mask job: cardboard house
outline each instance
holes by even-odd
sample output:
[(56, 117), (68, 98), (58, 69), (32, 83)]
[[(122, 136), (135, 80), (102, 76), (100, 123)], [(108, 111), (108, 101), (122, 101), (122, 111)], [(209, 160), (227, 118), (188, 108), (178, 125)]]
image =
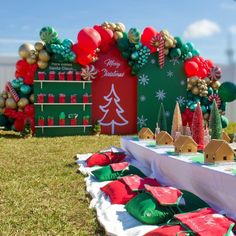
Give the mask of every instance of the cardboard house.
[(234, 161), (234, 151), (230, 145), (224, 140), (220, 140), (212, 139), (206, 147), (205, 146), (204, 153), (204, 160), (206, 163), (225, 162), (229, 161)]
[(180, 154), (183, 153), (196, 153), (197, 151), (197, 144), (193, 139), (191, 136), (184, 135), (180, 135), (176, 140), (174, 143), (175, 148), (175, 152)]
[(159, 145), (173, 145), (173, 139), (171, 135), (167, 132), (166, 131), (162, 131), (156, 135), (156, 143)]
[(144, 127), (139, 131), (138, 135), (140, 139), (153, 139), (154, 138), (154, 134), (149, 128), (145, 127)]
[(230, 143), (231, 140), (228, 134), (224, 131), (222, 133), (222, 139), (229, 143)]

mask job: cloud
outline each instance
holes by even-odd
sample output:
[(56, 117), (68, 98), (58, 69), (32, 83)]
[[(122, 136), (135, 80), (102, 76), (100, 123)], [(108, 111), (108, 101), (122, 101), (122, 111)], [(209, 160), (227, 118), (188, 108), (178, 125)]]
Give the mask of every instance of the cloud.
[(219, 25), (212, 21), (205, 19), (204, 19), (191, 23), (184, 32), (184, 37), (187, 38), (200, 38), (212, 36), (214, 34), (220, 32), (220, 28)]
[(229, 32), (233, 34), (236, 34), (236, 25), (233, 25), (229, 27)]

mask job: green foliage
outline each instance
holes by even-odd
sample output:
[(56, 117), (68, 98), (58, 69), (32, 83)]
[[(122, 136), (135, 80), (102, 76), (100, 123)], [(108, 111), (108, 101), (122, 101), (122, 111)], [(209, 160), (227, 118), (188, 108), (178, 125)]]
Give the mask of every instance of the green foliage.
[(25, 138), (32, 137), (32, 134), (31, 123), (29, 119), (28, 118), (24, 126), (24, 130), (20, 133), (21, 137)]
[(161, 103), (158, 114), (158, 125), (161, 131), (167, 131), (167, 127), (166, 116), (164, 107), (163, 103)]
[(101, 131), (101, 126), (98, 121), (96, 121), (93, 127), (94, 134), (100, 135)]
[(214, 99), (213, 104), (210, 116), (210, 123), (211, 135), (211, 139), (221, 139), (222, 137), (222, 128), (221, 117), (219, 111), (217, 107), (216, 101)]

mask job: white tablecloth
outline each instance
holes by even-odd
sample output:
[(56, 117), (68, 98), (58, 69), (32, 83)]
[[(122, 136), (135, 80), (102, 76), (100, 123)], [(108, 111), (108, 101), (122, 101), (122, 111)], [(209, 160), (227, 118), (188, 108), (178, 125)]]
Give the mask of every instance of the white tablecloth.
[(140, 140), (142, 141), (135, 141), (128, 137), (122, 137), (121, 142), (122, 148), (128, 152), (146, 168), (150, 169), (152, 175), (164, 185), (168, 185), (187, 190), (192, 192), (201, 198), (217, 211), (235, 219), (236, 221), (236, 177), (228, 170), (232, 168), (236, 169), (236, 163), (216, 165), (212, 166), (203, 165), (192, 162), (191, 155), (179, 156), (174, 156), (166, 153), (175, 151), (173, 147), (146, 147), (151, 141)]

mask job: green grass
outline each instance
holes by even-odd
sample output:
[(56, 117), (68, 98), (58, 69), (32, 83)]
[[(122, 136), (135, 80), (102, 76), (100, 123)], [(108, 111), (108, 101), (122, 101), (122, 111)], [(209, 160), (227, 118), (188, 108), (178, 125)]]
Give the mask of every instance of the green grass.
[(13, 133), (0, 131), (0, 235), (88, 235), (92, 236), (97, 235), (105, 235), (104, 228), (100, 227), (96, 219), (96, 214), (93, 210), (89, 209), (89, 197), (85, 192), (84, 176), (76, 173), (78, 166), (74, 164), (74, 156), (78, 153), (82, 153), (95, 152), (113, 145), (119, 146), (119, 136), (85, 136), (50, 138), (37, 138), (21, 139), (18, 135)]

